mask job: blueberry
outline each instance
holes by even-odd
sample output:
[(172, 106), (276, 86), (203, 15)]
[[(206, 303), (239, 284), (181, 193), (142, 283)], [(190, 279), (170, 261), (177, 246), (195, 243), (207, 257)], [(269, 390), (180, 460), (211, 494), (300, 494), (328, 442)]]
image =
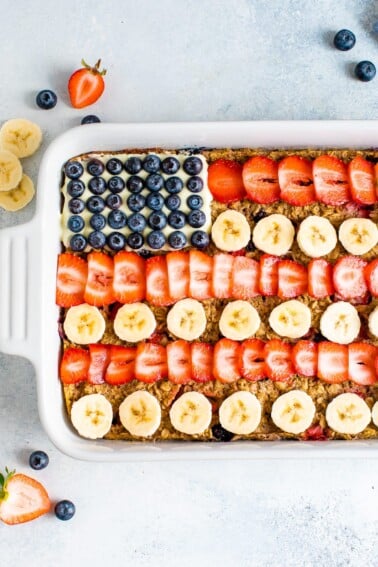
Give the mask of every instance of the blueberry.
[(168, 218), (168, 222), (171, 227), (175, 229), (180, 229), (184, 227), (186, 222), (186, 217), (184, 213), (180, 211), (174, 211), (169, 214)]
[(71, 199), (68, 203), (68, 207), (71, 213), (75, 214), (79, 214), (84, 210), (85, 206), (84, 202), (81, 199), (77, 198), (73, 198), (75, 199)]
[(160, 166), (160, 161), (159, 157), (153, 154), (148, 154), (143, 161), (143, 169), (149, 173), (155, 173), (159, 170)]
[(109, 213), (108, 218), (108, 223), (110, 227), (117, 230), (122, 228), (126, 226), (127, 220), (127, 218), (124, 212), (119, 210), (114, 210)]
[(203, 249), (207, 247), (209, 245), (210, 241), (209, 236), (206, 232), (199, 230), (195, 231), (194, 231), (191, 237), (191, 244), (195, 247), (199, 249)]
[(67, 500), (62, 500), (56, 504), (55, 509), (54, 509), (56, 517), (60, 520), (65, 521), (70, 520), (74, 515), (76, 510), (75, 506), (71, 501)]
[(87, 208), (90, 212), (95, 213), (99, 213), (103, 211), (105, 207), (105, 204), (104, 199), (98, 196), (92, 196), (87, 200), (86, 205)]
[(41, 109), (45, 109), (46, 110), (51, 109), (55, 107), (57, 103), (57, 96), (53, 91), (46, 89), (39, 92), (36, 97), (36, 103)]
[(87, 164), (87, 170), (90, 175), (95, 176), (99, 176), (103, 173), (105, 168), (103, 163), (98, 159), (91, 159)]
[(41, 470), (47, 467), (49, 463), (49, 457), (44, 451), (38, 450), (32, 453), (29, 458), (29, 466), (35, 470)]
[(71, 162), (67, 162), (64, 168), (65, 173), (69, 179), (77, 179), (83, 174), (84, 170), (84, 169), (81, 163), (76, 161), (69, 161)]
[(191, 192), (196, 193), (201, 192), (203, 188), (203, 182), (201, 178), (196, 176), (193, 176), (188, 179), (187, 183), (187, 187)]
[(80, 180), (70, 180), (67, 186), (67, 193), (72, 197), (79, 197), (84, 193), (85, 187), (84, 183)]
[(167, 218), (165, 214), (160, 211), (156, 211), (156, 212), (151, 213), (148, 219), (148, 223), (150, 227), (154, 230), (160, 230), (164, 228), (166, 226), (167, 222)]
[(135, 250), (139, 249), (143, 246), (144, 242), (144, 240), (143, 236), (139, 233), (131, 233), (127, 238), (127, 243), (129, 247)]
[(68, 227), (70, 231), (77, 233), (81, 231), (84, 227), (85, 223), (82, 217), (78, 215), (74, 215), (70, 217), (69, 218), (67, 224)]
[(114, 210), (115, 209), (119, 208), (122, 204), (122, 198), (117, 194), (109, 194), (106, 200), (106, 204), (109, 208)]
[(181, 200), (179, 196), (175, 194), (171, 195), (169, 195), (165, 200), (165, 204), (168, 209), (172, 211), (175, 210), (179, 209), (181, 205)]
[(206, 222), (206, 215), (200, 210), (195, 210), (190, 212), (187, 218), (189, 224), (194, 228), (199, 228), (203, 226)]
[(138, 254), (145, 259), (151, 258), (153, 255), (154, 254), (150, 251), (145, 249), (141, 249)]
[(84, 250), (87, 244), (85, 237), (80, 234), (75, 234), (70, 240), (70, 246), (73, 251), (75, 251), (80, 252)]
[(164, 204), (164, 199), (161, 194), (157, 193), (150, 193), (147, 197), (146, 201), (146, 205), (151, 209), (155, 211), (161, 210), (163, 208)]
[(334, 38), (333, 42), (335, 47), (339, 50), (343, 51), (347, 51), (353, 48), (355, 44), (356, 40), (355, 35), (349, 30), (343, 29), (338, 31)]
[(106, 166), (107, 171), (112, 175), (117, 175), (121, 172), (123, 168), (123, 164), (122, 163), (119, 159), (115, 158), (111, 158), (111, 159), (107, 161)]
[(376, 72), (376, 68), (374, 64), (372, 62), (368, 61), (361, 61), (356, 65), (355, 70), (355, 76), (360, 80), (364, 82), (368, 82), (375, 78)]
[(168, 240), (169, 245), (174, 249), (180, 249), (184, 248), (187, 244), (187, 239), (183, 232), (179, 231), (174, 231), (169, 235)]
[(157, 230), (156, 231), (152, 231), (147, 237), (147, 242), (149, 246), (153, 249), (159, 249), (163, 247), (166, 241), (165, 237), (163, 233)]
[(126, 185), (130, 192), (135, 194), (141, 192), (144, 186), (144, 182), (140, 177), (132, 175), (128, 180), (127, 179)]
[(145, 200), (146, 200), (144, 196), (139, 194), (133, 194), (128, 197), (127, 201), (127, 205), (131, 211), (136, 212), (138, 212), (144, 208), (145, 204)]
[(165, 182), (165, 187), (170, 194), (175, 194), (180, 192), (183, 188), (183, 182), (179, 177), (173, 176), (175, 177), (169, 177)]
[(99, 249), (104, 247), (106, 242), (106, 238), (104, 234), (99, 231), (95, 231), (90, 233), (88, 237), (88, 241), (91, 247), (95, 249)]
[(234, 436), (234, 434), (230, 432), (225, 429), (219, 424), (215, 424), (212, 428), (212, 434), (214, 438), (218, 441), (228, 442), (231, 441)]
[(313, 341), (317, 343), (321, 342), (326, 341), (326, 338), (319, 332), (317, 332), (312, 338)]
[(266, 217), (267, 215), (267, 213), (263, 210), (259, 210), (254, 216), (253, 214), (253, 219), (256, 223), (260, 220)]
[(253, 242), (253, 241), (252, 237), (247, 244), (246, 249), (246, 251), (251, 252), (257, 251), (256, 250), (256, 248)]
[(146, 225), (146, 221), (144, 216), (139, 213), (135, 213), (129, 216), (127, 223), (129, 228), (134, 232), (141, 232), (145, 229)]
[(91, 192), (96, 195), (101, 195), (106, 189), (107, 185), (105, 179), (101, 177), (94, 177), (92, 178), (91, 178), (88, 184), (88, 187)]
[(173, 175), (174, 174), (179, 170), (180, 166), (180, 164), (178, 160), (174, 157), (168, 157), (163, 160), (161, 164), (161, 168), (163, 172), (169, 175)]
[(375, 21), (372, 26), (372, 30), (373, 32), (378, 34), (378, 21)]
[(82, 118), (81, 123), (82, 125), (86, 124), (99, 123), (102, 121), (95, 115), (87, 115)]
[(106, 225), (106, 221), (105, 217), (101, 214), (94, 214), (90, 219), (90, 226), (96, 231), (102, 230)]
[(107, 238), (107, 243), (110, 248), (115, 251), (118, 251), (124, 249), (126, 245), (126, 239), (124, 235), (118, 232), (111, 232)]
[(197, 157), (191, 156), (186, 159), (183, 164), (183, 168), (186, 173), (190, 175), (197, 175), (202, 171), (203, 165), (201, 159)]
[(164, 180), (162, 176), (160, 174), (156, 173), (148, 176), (146, 180), (146, 186), (150, 191), (154, 191), (155, 192), (159, 191), (163, 188), (164, 184)]
[(137, 157), (132, 157), (128, 158), (125, 164), (125, 169), (128, 173), (132, 175), (136, 174), (141, 171), (142, 167), (142, 163), (140, 159)]
[(195, 210), (200, 209), (203, 205), (203, 200), (201, 196), (197, 195), (190, 195), (187, 200), (187, 204), (190, 209)]
[(108, 189), (113, 193), (119, 193), (125, 188), (125, 184), (124, 180), (120, 177), (116, 176), (112, 177), (108, 180)]

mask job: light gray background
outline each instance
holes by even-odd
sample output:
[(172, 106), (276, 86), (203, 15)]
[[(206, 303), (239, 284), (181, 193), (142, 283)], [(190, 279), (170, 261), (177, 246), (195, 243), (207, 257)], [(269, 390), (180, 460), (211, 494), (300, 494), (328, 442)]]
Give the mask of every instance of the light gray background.
[[(378, 119), (377, 78), (369, 84), (360, 83), (350, 75), (355, 62), (367, 58), (378, 64), (378, 37), (371, 33), (372, 22), (378, 18), (378, 3), (366, 0), (115, 0), (47, 2), (43, 0), (0, 0), (1, 26), (1, 65), (0, 120), (23, 116), (39, 122), (44, 132), (44, 148), (59, 133), (79, 123), (83, 114), (96, 113), (106, 122), (144, 121), (282, 119)], [(69, 523), (60, 522), (52, 515), (18, 527), (0, 526), (0, 566), (94, 566), (109, 565), (204, 567), (211, 566), (286, 566), (377, 566), (378, 504), (377, 463), (373, 461), (278, 461), (169, 463), (104, 465), (79, 462), (62, 455), (53, 447), (39, 424), (33, 367), (24, 359), (0, 354), (0, 464), (28, 473), (27, 457), (32, 450), (45, 449), (51, 457), (50, 467), (34, 475), (45, 483), (53, 500), (71, 498), (77, 505), (77, 516)], [(83, 57), (91, 63), (101, 56), (108, 72), (104, 97), (89, 110), (76, 111), (67, 104), (66, 81)], [(334, 33), (345, 26), (357, 34), (357, 44), (351, 52), (341, 53), (330, 46)], [(57, 91), (60, 101), (53, 111), (41, 111), (34, 106), (35, 93), (44, 87)], [(18, 214), (0, 213), (0, 228), (28, 220), (35, 213), (33, 204)], [(24, 169), (36, 179), (41, 152), (24, 162)]]

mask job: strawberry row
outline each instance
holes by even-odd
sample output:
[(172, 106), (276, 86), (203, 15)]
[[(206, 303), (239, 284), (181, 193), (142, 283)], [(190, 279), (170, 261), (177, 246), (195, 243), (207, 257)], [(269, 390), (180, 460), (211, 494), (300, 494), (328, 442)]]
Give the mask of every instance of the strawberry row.
[(150, 342), (139, 343), (137, 347), (97, 344), (90, 345), (88, 350), (70, 347), (64, 351), (60, 367), (60, 379), (65, 384), (72, 384), (84, 381), (94, 384), (108, 383), (114, 385), (120, 385), (136, 379), (145, 383), (152, 383), (165, 378), (176, 384), (184, 384), (191, 381), (202, 382), (217, 380), (223, 383), (231, 383), (243, 378), (250, 381), (255, 381), (267, 378), (273, 381), (286, 381), (295, 375), (307, 377), (317, 377), (321, 380), (330, 383), (339, 383), (349, 380), (361, 385), (371, 385), (378, 381), (378, 348), (373, 345), (362, 342), (353, 343), (348, 346), (325, 341), (318, 343), (306, 340), (299, 340), (295, 345), (276, 339), (265, 341), (257, 339), (249, 339), (241, 343), (229, 339), (223, 338), (214, 345), (197, 342), (190, 343), (183, 340), (174, 341), (165, 346)]

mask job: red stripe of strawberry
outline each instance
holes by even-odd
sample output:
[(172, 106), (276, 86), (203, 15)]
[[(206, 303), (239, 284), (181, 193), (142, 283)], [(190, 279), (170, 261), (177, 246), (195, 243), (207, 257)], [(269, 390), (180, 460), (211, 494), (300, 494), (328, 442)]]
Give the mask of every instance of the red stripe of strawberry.
[(293, 298), (306, 293), (308, 288), (308, 276), (306, 267), (292, 260), (281, 260), (278, 264), (278, 297), (286, 299)]
[(303, 376), (314, 377), (317, 375), (317, 365), (318, 351), (317, 344), (311, 341), (303, 340), (299, 340), (294, 346), (292, 350), (292, 358), (296, 373)]
[(221, 254), (215, 254), (213, 258), (212, 285), (212, 295), (217, 298), (230, 298), (231, 296), (232, 275), (234, 259), (234, 257), (230, 254), (219, 253)]
[(260, 294), (259, 287), (259, 283), (260, 267), (257, 261), (248, 257), (239, 256), (234, 258), (234, 261), (232, 275), (232, 285), (231, 294), (234, 299), (248, 300), (249, 299), (257, 296)]
[(258, 339), (247, 339), (241, 345), (241, 373), (244, 378), (251, 381), (259, 381), (267, 376), (265, 361), (265, 343)]
[(243, 180), (248, 198), (254, 202), (262, 204), (269, 204), (279, 200), (280, 196), (280, 190), (278, 182), (278, 164), (273, 160), (264, 156), (257, 156), (249, 159), (243, 166)]
[(245, 196), (245, 190), (242, 177), (242, 166), (238, 162), (230, 160), (220, 159), (210, 165), (208, 169), (208, 186), (215, 200), (222, 203), (228, 203), (242, 200)]
[(327, 342), (320, 342), (318, 345), (318, 366), (317, 375), (322, 380), (329, 383), (340, 383), (348, 380), (348, 347), (345, 345)]
[(192, 376), (193, 380), (200, 382), (205, 382), (210, 381), (214, 379), (213, 372), (213, 346), (207, 343), (195, 342), (191, 344), (191, 354)]
[(308, 292), (311, 297), (319, 299), (328, 297), (334, 293), (332, 265), (324, 259), (312, 259), (308, 266)]
[(216, 343), (214, 350), (214, 365), (213, 372), (216, 379), (224, 383), (236, 382), (241, 376), (240, 371), (240, 344), (237, 342), (229, 339), (223, 338)]
[(366, 343), (359, 342), (357, 343), (353, 343), (348, 346), (348, 378), (359, 385), (371, 385), (377, 383), (377, 375), (375, 366), (375, 362), (377, 358), (378, 350), (376, 346)]
[(278, 264), (280, 261), (279, 257), (267, 254), (263, 254), (260, 259), (260, 273), (259, 290), (262, 296), (276, 296), (278, 292)]
[(146, 288), (145, 261), (137, 254), (133, 252), (120, 251), (114, 257), (114, 270), (113, 289), (115, 299), (121, 303), (129, 303), (141, 301), (145, 299)]
[(105, 376), (106, 370), (110, 361), (110, 348), (108, 345), (100, 344), (91, 344), (89, 346), (90, 362), (88, 372), (88, 382), (92, 384), (102, 384), (105, 380)]
[(189, 287), (189, 296), (194, 299), (202, 300), (212, 298), (212, 280), (213, 258), (202, 252), (197, 250), (190, 250), (189, 257), (190, 282)]
[(365, 280), (367, 284), (369, 292), (375, 297), (378, 297), (378, 259), (374, 259), (373, 261), (369, 262), (369, 264), (364, 268), (364, 272)]
[(280, 189), (280, 198), (284, 201), (295, 206), (304, 206), (314, 203), (316, 199), (312, 171), (312, 162), (305, 158), (298, 156), (289, 156), (280, 161), (278, 168), (278, 178)]
[(135, 378), (146, 383), (153, 383), (161, 379), (166, 378), (168, 374), (166, 350), (164, 346), (152, 343), (138, 343), (137, 350), (135, 368)]
[(350, 199), (350, 192), (347, 168), (344, 162), (334, 156), (324, 155), (315, 159), (313, 163), (313, 174), (316, 198), (321, 202), (328, 205), (337, 206), (347, 203)]
[(98, 306), (103, 306), (108, 305), (114, 302), (113, 287), (113, 277), (114, 271), (113, 258), (101, 252), (91, 252), (88, 256), (88, 278), (86, 284), (84, 295), (85, 302), (91, 305)]
[(184, 340), (177, 340), (167, 345), (166, 348), (168, 371), (168, 377), (171, 382), (177, 384), (185, 384), (191, 381), (192, 377), (191, 354), (191, 350), (190, 343)]
[(374, 168), (373, 164), (360, 156), (356, 156), (348, 165), (348, 170), (350, 185), (351, 196), (354, 201), (359, 204), (368, 205), (376, 203), (377, 199), (376, 190), (376, 182)]
[(56, 294), (56, 304), (62, 307), (69, 307), (78, 305), (84, 302), (84, 293), (88, 272), (87, 262), (79, 257), (69, 253), (63, 253), (58, 256)]
[(171, 304), (172, 300), (169, 295), (168, 271), (167, 268), (166, 257), (162, 255), (163, 256), (155, 256), (147, 259), (146, 264), (146, 298), (148, 302), (155, 306), (162, 306)]
[(167, 254), (166, 256), (168, 279), (169, 295), (173, 302), (189, 297), (189, 253), (182, 251), (175, 251)]
[(136, 347), (127, 347), (115, 345), (111, 345), (110, 350), (110, 361), (105, 374), (105, 381), (110, 384), (114, 385), (118, 385), (130, 382), (135, 378), (135, 369)]
[(291, 345), (278, 339), (272, 339), (266, 343), (264, 348), (265, 364), (265, 372), (268, 378), (274, 381), (287, 381), (296, 373), (291, 358)]
[(368, 293), (368, 289), (364, 273), (368, 264), (366, 261), (361, 258), (353, 256), (345, 256), (337, 261), (333, 269), (333, 281), (334, 287), (340, 299), (347, 300), (353, 300), (354, 303), (365, 303)]
[(63, 384), (75, 384), (79, 382), (87, 380), (90, 359), (88, 351), (80, 348), (69, 348), (64, 351), (60, 366), (60, 378)]

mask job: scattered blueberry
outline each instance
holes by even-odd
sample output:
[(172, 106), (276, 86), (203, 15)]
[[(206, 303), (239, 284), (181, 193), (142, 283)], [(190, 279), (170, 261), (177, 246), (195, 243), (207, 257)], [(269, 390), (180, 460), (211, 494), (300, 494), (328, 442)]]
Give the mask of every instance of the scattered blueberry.
[(147, 242), (149, 246), (153, 249), (159, 249), (163, 247), (166, 241), (165, 237), (163, 233), (157, 230), (156, 231), (152, 231), (147, 237)]
[(194, 210), (189, 213), (189, 214), (187, 218), (189, 224), (194, 228), (199, 228), (203, 226), (206, 222), (206, 215), (200, 210)]
[(143, 236), (139, 233), (131, 233), (127, 238), (127, 243), (129, 247), (135, 250), (139, 249), (143, 246), (144, 242), (144, 240)]
[(82, 125), (86, 124), (99, 123), (102, 121), (95, 115), (87, 115), (82, 118), (81, 123)]
[(135, 214), (130, 215), (127, 221), (127, 224), (130, 229), (134, 232), (141, 232), (145, 229), (146, 225), (146, 221), (144, 216), (142, 214), (138, 213), (133, 213)]
[(187, 239), (183, 232), (179, 231), (174, 231), (169, 235), (168, 240), (169, 245), (174, 249), (180, 249), (184, 248), (187, 244)]
[(106, 189), (107, 185), (105, 179), (101, 177), (94, 177), (92, 178), (91, 178), (88, 184), (88, 187), (91, 192), (96, 195), (101, 195)]
[(141, 171), (142, 167), (142, 163), (140, 159), (137, 157), (132, 157), (128, 158), (125, 164), (125, 169), (128, 173), (132, 175), (136, 174)]
[(168, 222), (171, 227), (175, 229), (180, 229), (184, 227), (186, 222), (186, 217), (184, 213), (180, 211), (174, 211), (169, 214), (168, 218)]
[(180, 192), (183, 188), (183, 182), (179, 177), (173, 176), (175, 177), (169, 177), (165, 182), (165, 187), (170, 194), (175, 194)]
[(313, 341), (317, 343), (321, 342), (326, 341), (326, 338), (319, 332), (316, 332), (312, 338)]
[(127, 205), (130, 210), (134, 212), (138, 212), (144, 208), (145, 204), (145, 198), (143, 195), (137, 194), (133, 194), (128, 197), (127, 201)]
[(131, 193), (138, 193), (142, 190), (144, 186), (144, 182), (143, 181), (140, 177), (132, 175), (127, 181), (126, 184), (127, 187)]
[(68, 220), (67, 225), (70, 231), (77, 233), (81, 231), (84, 227), (85, 223), (82, 217), (78, 215), (72, 215)]
[(105, 206), (105, 203), (103, 198), (98, 196), (92, 196), (87, 200), (86, 205), (87, 209), (92, 213), (100, 213), (104, 210)]
[(80, 234), (75, 234), (70, 240), (70, 246), (73, 251), (75, 251), (80, 252), (84, 250), (87, 244), (85, 237)]
[(225, 429), (219, 424), (215, 424), (212, 428), (212, 434), (214, 438), (218, 441), (221, 441), (226, 442), (231, 441), (234, 436), (234, 434), (230, 432)]
[(124, 181), (121, 177), (115, 176), (109, 179), (107, 185), (108, 183), (108, 189), (113, 193), (119, 193), (123, 190), (125, 186), (125, 182)]
[(172, 211), (175, 210), (179, 209), (181, 205), (181, 201), (180, 197), (176, 194), (172, 194), (174, 195), (169, 195), (165, 200), (165, 204), (168, 209)]
[(267, 213), (263, 210), (259, 210), (254, 216), (253, 214), (253, 219), (256, 223), (267, 216)]
[(81, 163), (75, 161), (71, 161), (66, 163), (64, 170), (68, 178), (73, 179), (77, 179), (83, 174), (84, 170), (84, 169)]
[(197, 157), (191, 156), (186, 159), (183, 164), (183, 168), (186, 173), (190, 175), (197, 175), (202, 171), (203, 165), (201, 159)]
[(375, 21), (372, 26), (372, 30), (374, 33), (378, 33), (378, 21)]
[(57, 518), (63, 521), (65, 521), (69, 520), (74, 516), (75, 512), (76, 511), (75, 506), (71, 501), (67, 500), (63, 500), (59, 502), (58, 502), (55, 507), (55, 514)]
[(99, 249), (103, 248), (106, 242), (106, 238), (104, 234), (102, 232), (98, 231), (94, 231), (89, 234), (88, 239), (90, 246), (95, 249)]
[(99, 176), (103, 173), (105, 168), (103, 163), (98, 159), (93, 159), (88, 162), (87, 166), (87, 170), (90, 175), (95, 176)]
[(164, 184), (164, 180), (162, 176), (160, 174), (156, 173), (148, 176), (146, 180), (146, 186), (150, 191), (154, 191), (155, 192), (159, 191), (163, 188)]
[(187, 183), (187, 187), (191, 192), (196, 193), (201, 192), (203, 188), (203, 182), (201, 178), (196, 176), (193, 176), (188, 179)]
[(81, 199), (77, 198), (72, 198), (68, 203), (68, 207), (71, 213), (75, 214), (79, 214), (84, 210), (85, 206), (84, 202)]
[(151, 213), (148, 219), (148, 223), (150, 227), (154, 230), (160, 230), (164, 228), (166, 226), (167, 222), (167, 218), (165, 214), (160, 211), (156, 211), (156, 212)]
[(176, 158), (172, 157), (168, 157), (163, 160), (161, 164), (161, 168), (163, 172), (169, 175), (173, 175), (174, 174), (178, 171), (180, 167), (180, 163), (179, 162)]
[(251, 252), (257, 251), (256, 250), (256, 248), (253, 242), (253, 239), (251, 238), (248, 243), (246, 247), (246, 251)]
[(347, 51), (353, 48), (355, 44), (356, 40), (354, 33), (347, 29), (343, 29), (338, 31), (334, 38), (333, 42), (335, 47), (339, 50), (343, 51)]
[(194, 231), (191, 237), (191, 244), (195, 247), (199, 249), (203, 249), (207, 247), (209, 245), (210, 241), (209, 236), (205, 231), (197, 230), (198, 231)]
[(141, 249), (138, 254), (145, 259), (147, 259), (153, 256), (153, 253), (150, 251), (145, 249)]
[(119, 208), (122, 204), (122, 198), (117, 194), (109, 194), (106, 200), (106, 204), (109, 208), (113, 210)]
[(118, 175), (123, 169), (123, 165), (121, 161), (119, 159), (115, 158), (111, 158), (111, 159), (107, 161), (106, 166), (107, 171), (112, 175)]
[(111, 232), (107, 238), (107, 243), (110, 248), (115, 251), (118, 251), (124, 249), (126, 245), (126, 239), (124, 235), (118, 232)]
[(376, 68), (374, 64), (372, 62), (368, 61), (361, 61), (356, 65), (355, 70), (355, 76), (360, 80), (364, 82), (368, 82), (375, 78), (376, 72)]
[(39, 92), (36, 97), (36, 103), (41, 109), (45, 109), (46, 110), (51, 109), (55, 107), (57, 103), (57, 96), (53, 91), (46, 89)]
[(117, 230), (122, 228), (126, 226), (127, 220), (127, 218), (124, 212), (119, 210), (114, 210), (109, 213), (108, 218), (108, 223), (110, 227)]
[(160, 161), (159, 157), (153, 154), (148, 154), (143, 161), (143, 169), (149, 173), (155, 173), (159, 170), (160, 166)]
[(85, 187), (84, 183), (80, 180), (70, 180), (67, 186), (67, 193), (72, 197), (79, 197), (84, 193)]
[(106, 221), (105, 217), (101, 214), (95, 214), (93, 215), (92, 215), (89, 222), (90, 222), (90, 226), (96, 231), (102, 230), (106, 225)]
[(197, 195), (190, 195), (187, 200), (187, 204), (190, 209), (195, 210), (200, 209), (203, 205), (203, 200), (201, 196)]
[(38, 450), (32, 453), (29, 458), (29, 466), (35, 470), (41, 470), (47, 467), (49, 463), (49, 457), (44, 451)]
[(147, 197), (146, 201), (146, 205), (151, 209), (155, 211), (161, 210), (163, 208), (164, 204), (164, 199), (161, 194), (157, 193), (150, 193)]

